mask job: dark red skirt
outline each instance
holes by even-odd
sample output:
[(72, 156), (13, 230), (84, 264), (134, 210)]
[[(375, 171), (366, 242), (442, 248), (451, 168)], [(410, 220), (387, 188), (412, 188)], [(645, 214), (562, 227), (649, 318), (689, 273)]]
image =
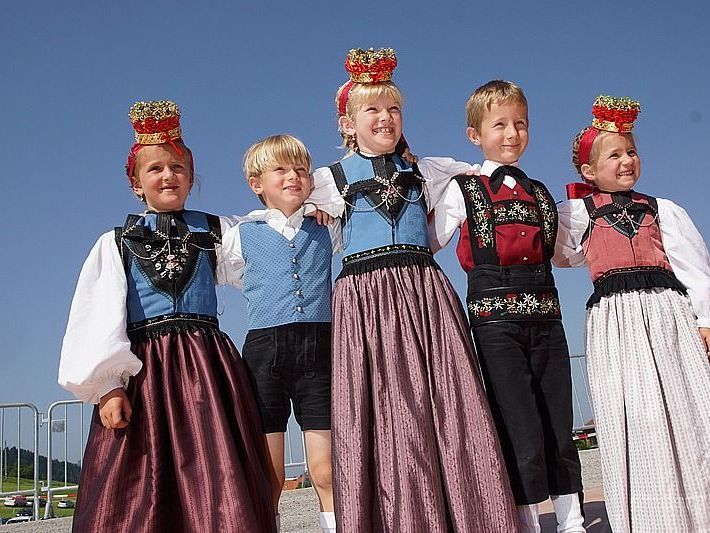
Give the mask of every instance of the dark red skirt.
[(102, 426), (95, 408), (84, 458), (73, 528), (75, 532), (129, 531), (134, 532), (270, 532), (276, 530), (271, 500), (266, 449), (248, 376), (237, 350), (229, 338), (213, 327), (145, 335), (133, 342), (132, 350), (144, 363), (143, 369), (129, 384), (126, 392), (133, 408), (132, 422), (125, 430), (109, 430)]

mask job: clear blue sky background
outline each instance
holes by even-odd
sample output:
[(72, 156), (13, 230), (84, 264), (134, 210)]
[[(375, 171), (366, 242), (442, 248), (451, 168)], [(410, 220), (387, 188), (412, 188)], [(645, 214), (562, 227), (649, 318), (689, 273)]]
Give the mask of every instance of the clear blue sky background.
[[(703, 163), (708, 150), (709, 46), (710, 9), (707, 2), (429, 2), (208, 2), (62, 1), (5, 2), (0, 20), (0, 161), (3, 185), (0, 277), (3, 286), (0, 310), (0, 402), (31, 401), (41, 407), (69, 395), (56, 384), (59, 351), (77, 275), (90, 248), (101, 233), (123, 222), (127, 212), (139, 210), (122, 171), (133, 133), (126, 114), (134, 100), (171, 98), (182, 106), (184, 138), (194, 151), (201, 187), (189, 198), (188, 207), (219, 213), (244, 213), (259, 206), (240, 173), (241, 157), (251, 142), (270, 134), (288, 131), (302, 138), (311, 149), (316, 165), (329, 164), (340, 157), (333, 99), (336, 88), (346, 79), (343, 61), (349, 47), (394, 47), (401, 62), (394, 77), (405, 94), (404, 126), (410, 144), (418, 155), (446, 155), (477, 162), (481, 155), (465, 138), (464, 104), (472, 89), (493, 78), (513, 79), (525, 89), (530, 105), (531, 141), (522, 163), (529, 175), (545, 180), (556, 199), (563, 199), (564, 183), (576, 179), (570, 161), (570, 142), (576, 131), (589, 122), (591, 103), (598, 93), (633, 96), (644, 106), (636, 130), (644, 170), (638, 189), (685, 205), (703, 235), (710, 235), (707, 174)], [(569, 341), (574, 352), (583, 351), (583, 305), (591, 289), (585, 270), (557, 273)], [(243, 298), (230, 288), (223, 293), (226, 310), (221, 322), (240, 347), (245, 334)], [(466, 280), (449, 249), (439, 259), (462, 295)]]

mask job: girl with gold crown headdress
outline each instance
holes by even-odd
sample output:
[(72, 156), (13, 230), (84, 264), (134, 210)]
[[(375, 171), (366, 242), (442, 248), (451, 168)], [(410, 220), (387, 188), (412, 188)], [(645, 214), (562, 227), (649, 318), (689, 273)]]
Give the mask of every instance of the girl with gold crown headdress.
[[(137, 137), (125, 167), (134, 193), (147, 205), (145, 213), (128, 216), (124, 225), (101, 236), (83, 266), (73, 300), (61, 354), (59, 382), (82, 401), (96, 404), (82, 466), (80, 486), (73, 526), (74, 532), (123, 531), (152, 533), (164, 531), (274, 532), (276, 528), (270, 495), (268, 459), (248, 375), (233, 342), (219, 329), (215, 283), (224, 281), (224, 263), (220, 249), (222, 233), (237, 221), (183, 208), (193, 183), (193, 156), (182, 140), (177, 104), (169, 101), (136, 102), (129, 113)], [(229, 493), (228, 505), (221, 497)]]
[(639, 193), (633, 189), (639, 179), (641, 162), (631, 130), (641, 106), (631, 99), (600, 96), (594, 101), (592, 125), (579, 133), (573, 143), (573, 163), (585, 182), (568, 185), (569, 200), (559, 206), (559, 229), (554, 263), (562, 267), (587, 265), (595, 288), (587, 304), (586, 341), (588, 369), (602, 463), (607, 514), (614, 532), (707, 532), (710, 513), (710, 338), (710, 257), (703, 239), (684, 210), (671, 201)]
[(517, 520), (503, 460), (479, 375), (464, 313), (452, 286), (433, 258), (427, 232), (427, 216), (443, 193), (452, 175), (470, 170), (470, 165), (443, 158), (425, 158), (413, 165), (402, 157), (402, 94), (390, 78), (397, 62), (394, 50), (351, 50), (345, 62), (351, 79), (337, 91), (338, 126), (349, 154), (337, 164), (315, 170), (316, 190), (311, 198), (318, 206), (331, 206), (342, 218), (344, 248), (343, 269), (335, 284), (333, 300), (332, 426), (335, 511), (339, 531), (458, 531), (464, 532), (517, 531)]

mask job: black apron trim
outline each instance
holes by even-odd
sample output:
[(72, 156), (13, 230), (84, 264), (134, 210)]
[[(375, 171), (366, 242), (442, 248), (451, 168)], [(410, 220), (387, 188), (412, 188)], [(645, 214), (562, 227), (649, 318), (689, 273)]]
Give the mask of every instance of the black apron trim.
[(604, 297), (614, 294), (646, 289), (668, 288), (687, 295), (687, 289), (676, 277), (674, 273), (661, 267), (651, 266), (637, 266), (626, 268), (619, 268), (608, 271), (594, 282), (594, 291), (586, 303), (586, 307), (590, 308)]

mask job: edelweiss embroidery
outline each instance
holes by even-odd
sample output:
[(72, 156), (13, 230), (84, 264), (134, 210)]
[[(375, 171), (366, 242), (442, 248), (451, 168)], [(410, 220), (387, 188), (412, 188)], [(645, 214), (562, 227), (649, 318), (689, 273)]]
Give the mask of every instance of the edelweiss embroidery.
[(519, 222), (531, 224), (539, 224), (540, 216), (536, 207), (532, 204), (520, 201), (514, 201), (510, 202), (502, 202), (494, 205), (495, 220), (496, 224), (502, 224), (514, 222)]
[(467, 181), (465, 187), (473, 207), (472, 211), (475, 220), (474, 231), (471, 242), (475, 242), (478, 248), (490, 247), (493, 246), (493, 225), (491, 219), (490, 210), (478, 182), (475, 178)]
[(557, 211), (555, 205), (551, 204), (543, 188), (536, 184), (533, 184), (533, 194), (536, 200), (538, 209), (541, 216), (543, 225), (542, 232), (545, 245), (549, 247), (554, 247), (556, 237)]
[(470, 300), (467, 305), (471, 315), (474, 319), (488, 318), (494, 315), (502, 318), (511, 315), (529, 315), (538, 314), (556, 317), (562, 316), (559, 300), (555, 294), (538, 294), (522, 292), (512, 292), (503, 296), (487, 297)]

